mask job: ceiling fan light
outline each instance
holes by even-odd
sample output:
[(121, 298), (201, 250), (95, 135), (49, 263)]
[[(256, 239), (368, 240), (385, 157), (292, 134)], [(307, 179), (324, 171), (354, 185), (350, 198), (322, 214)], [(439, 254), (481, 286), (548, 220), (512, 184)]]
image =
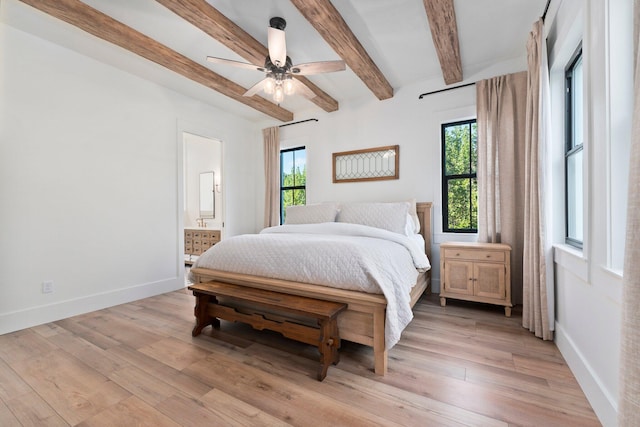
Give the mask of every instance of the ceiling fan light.
[(274, 91), (273, 98), (273, 99), (275, 103), (280, 104), (284, 99), (284, 91), (281, 85), (277, 85)]
[(268, 76), (264, 86), (264, 90), (266, 94), (272, 94), (274, 93), (275, 85), (276, 87), (274, 78)]
[(286, 48), (285, 35), (284, 31), (280, 30), (276, 28), (268, 27), (268, 44), (269, 56), (273, 64), (277, 67), (283, 67), (286, 62)]
[(292, 78), (289, 76), (284, 82), (283, 87), (284, 85), (284, 93), (287, 95), (293, 95), (295, 90)]

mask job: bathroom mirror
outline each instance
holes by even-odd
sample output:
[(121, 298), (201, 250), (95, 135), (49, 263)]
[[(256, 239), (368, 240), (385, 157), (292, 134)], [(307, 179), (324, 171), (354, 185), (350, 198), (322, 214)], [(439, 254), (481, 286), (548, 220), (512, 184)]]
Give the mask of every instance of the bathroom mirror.
[(214, 191), (215, 175), (214, 171), (209, 171), (200, 173), (199, 186), (199, 214), (200, 218), (215, 218), (215, 195)]

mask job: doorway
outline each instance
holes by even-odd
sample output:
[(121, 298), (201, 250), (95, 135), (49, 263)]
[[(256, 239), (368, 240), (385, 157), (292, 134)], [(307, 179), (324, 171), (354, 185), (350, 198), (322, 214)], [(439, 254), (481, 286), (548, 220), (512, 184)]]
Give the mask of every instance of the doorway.
[(222, 238), (224, 222), (223, 172), (222, 157), (222, 141), (190, 133), (183, 132), (183, 199), (184, 208), (183, 217), (185, 266), (189, 267), (197, 258), (203, 252)]

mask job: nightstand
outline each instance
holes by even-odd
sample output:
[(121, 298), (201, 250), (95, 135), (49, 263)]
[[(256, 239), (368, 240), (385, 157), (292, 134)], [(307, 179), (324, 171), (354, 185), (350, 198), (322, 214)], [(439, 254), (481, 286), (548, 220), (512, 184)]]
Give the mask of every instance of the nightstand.
[(511, 299), (510, 256), (511, 248), (508, 244), (447, 242), (440, 245), (441, 288), (440, 295), (441, 306), (445, 306), (447, 298), (501, 305), (504, 306), (506, 316), (510, 318), (512, 305)]

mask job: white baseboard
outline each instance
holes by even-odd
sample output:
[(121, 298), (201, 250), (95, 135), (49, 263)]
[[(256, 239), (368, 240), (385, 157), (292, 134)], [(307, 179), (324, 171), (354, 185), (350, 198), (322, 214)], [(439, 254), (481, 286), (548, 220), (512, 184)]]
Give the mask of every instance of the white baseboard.
[(0, 314), (0, 335), (82, 314), (145, 298), (180, 289), (184, 287), (184, 280), (178, 277), (158, 281), (91, 295), (53, 303)]
[(555, 343), (581, 387), (596, 414), (603, 426), (617, 426), (617, 419), (618, 413), (616, 400), (604, 386), (583, 355), (574, 344), (573, 340), (566, 334), (561, 325), (556, 322), (555, 327)]

